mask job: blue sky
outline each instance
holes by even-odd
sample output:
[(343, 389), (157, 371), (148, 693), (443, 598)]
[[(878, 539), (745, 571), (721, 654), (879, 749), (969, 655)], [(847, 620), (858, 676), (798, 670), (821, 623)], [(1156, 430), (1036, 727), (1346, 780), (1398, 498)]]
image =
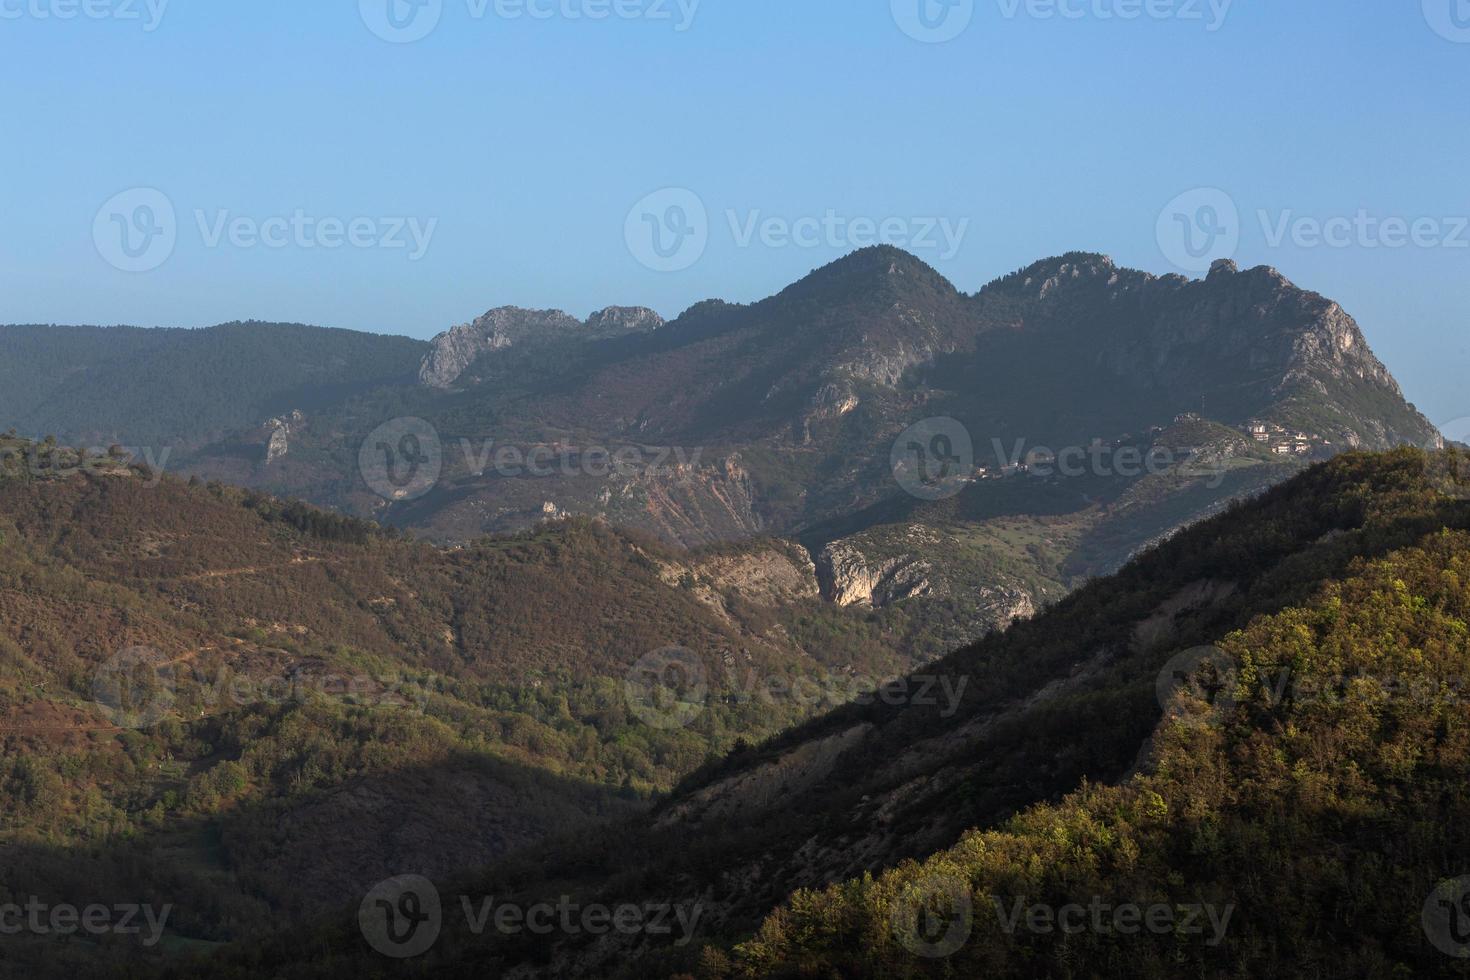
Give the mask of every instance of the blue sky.
[[(1041, 257), (1084, 248), (1160, 274), (1194, 262), (1168, 229), (1235, 231), (1193, 241), (1229, 251), (1242, 265), (1267, 264), (1345, 304), (1415, 401), (1438, 423), (1470, 415), (1470, 232), (1459, 225), (1470, 213), (1470, 3), (1465, 0), (1234, 0), (963, 0), (952, 12), (933, 5), (928, 23), (954, 39), (927, 43), (914, 0), (488, 0), (444, 0), (426, 37), (402, 44), (389, 39), (382, 0), (0, 0), (4, 223), (0, 230), (0, 322), (127, 323), (194, 326), (241, 318), (300, 321), (426, 337), (500, 304), (564, 308), (581, 316), (604, 304), (649, 304), (669, 316), (710, 295), (743, 302), (764, 296), (884, 230), (968, 290)], [(696, 254), (658, 260), (637, 237), (674, 218), (699, 223)], [(126, 232), (136, 247), (163, 241), (165, 251), (130, 258), (105, 241)], [(1336, 220), (1337, 244), (1317, 242), (1311, 222)], [(404, 4), (398, 21), (412, 32), (430, 25)], [(1200, 211), (1223, 200), (1237, 215)]]

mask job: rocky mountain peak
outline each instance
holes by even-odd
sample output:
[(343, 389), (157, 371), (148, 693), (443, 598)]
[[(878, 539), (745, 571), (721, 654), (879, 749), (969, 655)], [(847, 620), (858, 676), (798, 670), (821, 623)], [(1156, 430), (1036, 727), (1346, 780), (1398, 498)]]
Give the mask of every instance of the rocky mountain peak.
[(424, 357), (419, 373), (420, 383), (431, 387), (448, 388), (484, 353), (525, 344), (584, 339), (602, 339), (657, 329), (665, 324), (663, 318), (653, 310), (642, 307), (609, 307), (599, 311), (583, 322), (559, 310), (530, 310), (517, 307), (501, 307), (490, 311), (471, 323), (457, 326), (433, 338), (431, 351)]
[(660, 314), (646, 307), (627, 307), (611, 306), (592, 314), (585, 323), (589, 335), (597, 337), (610, 337), (633, 333), (651, 332), (665, 326), (665, 320)]
[(528, 310), (516, 307), (503, 307), (491, 310), (471, 323), (459, 325), (435, 337), (430, 352), (424, 357), (419, 374), (420, 382), (430, 387), (449, 388), (477, 358), (485, 352), (509, 347), (533, 337), (564, 335), (580, 330), (581, 323), (560, 310)]
[(1274, 334), (1289, 344), (1284, 384), (1313, 373), (1352, 383), (1365, 382), (1399, 399), (1402, 395), (1400, 387), (1383, 363), (1375, 356), (1357, 322), (1336, 302), (1293, 283), (1272, 266), (1257, 266), (1242, 273), (1232, 260), (1218, 260), (1212, 267), (1202, 293), (1228, 308), (1250, 308), (1260, 312), (1259, 330), (1263, 342)]

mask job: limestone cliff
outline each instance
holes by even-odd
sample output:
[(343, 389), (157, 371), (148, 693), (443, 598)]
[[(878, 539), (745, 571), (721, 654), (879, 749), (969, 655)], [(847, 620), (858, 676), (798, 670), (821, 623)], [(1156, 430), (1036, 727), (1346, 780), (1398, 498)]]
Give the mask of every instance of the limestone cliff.
[(482, 354), (523, 345), (605, 339), (625, 334), (653, 331), (664, 324), (663, 318), (652, 310), (641, 307), (610, 307), (597, 311), (584, 323), (559, 310), (530, 310), (513, 307), (503, 307), (490, 311), (471, 323), (459, 325), (435, 337), (430, 351), (424, 357), (419, 374), (420, 383), (430, 387), (445, 388), (452, 387)]

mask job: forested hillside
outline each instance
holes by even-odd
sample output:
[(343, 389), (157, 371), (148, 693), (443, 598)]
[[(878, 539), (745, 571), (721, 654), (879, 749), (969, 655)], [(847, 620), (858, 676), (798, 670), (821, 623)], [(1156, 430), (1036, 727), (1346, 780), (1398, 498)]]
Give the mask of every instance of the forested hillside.
[(0, 326), (0, 429), (12, 428), (29, 437), (53, 435), (66, 443), (107, 446), (113, 443), (172, 450), (173, 455), (237, 429), (257, 425), (274, 415), (335, 405), (349, 395), (383, 385), (412, 382), (427, 344), (405, 338), (298, 325), (248, 322), (195, 330), (76, 326)]
[[(641, 811), (651, 796), (743, 740), (758, 741), (913, 665), (889, 625), (821, 602), (809, 561), (792, 545), (770, 540), (690, 554), (586, 520), (557, 520), (522, 534), (446, 551), (362, 521), (218, 484), (179, 481), (112, 458), (84, 461), (73, 449), (0, 438), (0, 843), (7, 860), (6, 888), (56, 901), (108, 898), (177, 906), (162, 949), (121, 945), (107, 957), (143, 959), (263, 933), (286, 916), (312, 915), (407, 864), (443, 874), (481, 864), (588, 820)], [(32, 938), (6, 951), (17, 962), (60, 955), (95, 965), (95, 951)], [(676, 702), (658, 673), (669, 661), (694, 664), (701, 673)]]
[[(711, 954), (699, 975), (710, 978), (833, 975), (848, 977), (929, 976), (1051, 977), (1304, 976), (1464, 976), (1448, 918), (1436, 919), (1435, 890), (1470, 873), (1470, 713), (1470, 535), (1462, 524), (1353, 564), (1347, 577), (1324, 584), (1310, 598), (1219, 639), (1222, 689), (1182, 692), (1146, 747), (1138, 775), (1118, 785), (1085, 785), (1059, 802), (1030, 809), (992, 830), (972, 830), (957, 846), (883, 873), (795, 894), (728, 956)], [(1102, 929), (1016, 928), (1018, 902), (1024, 910), (1107, 906)], [(1122, 905), (1170, 910), (1169, 929), (1117, 930), (1112, 910)], [(922, 932), (923, 915), (969, 922), (947, 945)], [(1184, 930), (1185, 909), (1195, 910), (1197, 932)], [(1441, 897), (1457, 901), (1453, 885)]]
[[(445, 894), (494, 895), (526, 904), (560, 892), (581, 901), (691, 903), (703, 912), (695, 942), (677, 945), (651, 937), (563, 935), (551, 942), (467, 932), (455, 917), (413, 970), (548, 976), (859, 977), (977, 976), (1459, 976), (1460, 962), (1442, 952), (1448, 926), (1423, 918), (1440, 882), (1466, 876), (1470, 728), (1462, 699), (1470, 657), (1470, 461), (1460, 454), (1407, 452), (1343, 456), (1165, 543), (1035, 619), (947, 658), (925, 672), (970, 681), (957, 712), (917, 702), (854, 704), (700, 772), (653, 812), (440, 883)], [(213, 962), (222, 971), (268, 968), (285, 976), (349, 975), (382, 964), (345, 918)], [(1127, 906), (1168, 911), (1173, 926), (1139, 933), (1046, 931), (1011, 913), (1012, 909)]]

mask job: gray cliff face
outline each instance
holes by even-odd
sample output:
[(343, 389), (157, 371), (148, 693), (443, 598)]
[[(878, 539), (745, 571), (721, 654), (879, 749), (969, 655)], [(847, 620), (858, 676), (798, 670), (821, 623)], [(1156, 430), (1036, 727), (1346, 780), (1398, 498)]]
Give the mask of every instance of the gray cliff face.
[(584, 323), (559, 310), (528, 310), (515, 307), (504, 307), (490, 311), (471, 323), (457, 326), (435, 337), (430, 351), (423, 360), (419, 374), (420, 383), (430, 387), (447, 388), (453, 386), (475, 361), (484, 353), (528, 344), (603, 339), (655, 330), (664, 324), (663, 318), (652, 310), (641, 307), (610, 307), (596, 312)]
[(264, 426), (270, 433), (267, 441), (265, 462), (267, 466), (286, 456), (290, 449), (290, 440), (293, 434), (293, 429), (304, 424), (305, 416), (299, 409), (286, 416), (270, 419)]
[(1303, 333), (1297, 342), (1295, 352), (1297, 360), (1310, 364), (1321, 365), (1339, 376), (1366, 381), (1386, 389), (1401, 397), (1400, 387), (1379, 359), (1371, 352), (1356, 322), (1337, 303), (1328, 303), (1311, 328)]
[(665, 325), (665, 319), (656, 312), (646, 307), (622, 307), (612, 306), (596, 312), (589, 317), (585, 325), (587, 335), (593, 339), (604, 339), (632, 333), (642, 333), (654, 331)]
[(933, 569), (929, 561), (909, 554), (878, 559), (870, 558), (852, 542), (838, 541), (825, 547), (817, 558), (817, 572), (826, 598), (838, 606), (868, 605), (879, 607), (907, 598), (935, 595), (936, 587), (931, 578)]
[(903, 602), (959, 601), (964, 610), (956, 614), (960, 638), (967, 643), (1036, 614), (1038, 597), (1016, 578), (987, 572), (978, 578), (943, 532), (920, 522), (862, 534), (829, 543), (816, 557), (815, 569), (822, 596), (835, 605), (880, 608)]
[(1376, 394), (1380, 403), (1398, 403), (1404, 398), (1399, 384), (1370, 348), (1356, 321), (1337, 304), (1323, 299), (1309, 329), (1303, 331), (1294, 344), (1290, 368), (1279, 389), (1285, 395), (1323, 401), (1352, 424), (1337, 431), (1340, 438), (1350, 446), (1383, 449), (1405, 442), (1435, 450), (1444, 448), (1442, 436), (1429, 421), (1411, 407), (1409, 412), (1380, 412), (1376, 406), (1366, 409), (1343, 397), (1342, 392), (1366, 392)]
[(424, 358), (419, 375), (421, 383), (431, 387), (447, 388), (453, 385), (481, 354), (513, 346), (534, 337), (548, 338), (569, 336), (580, 330), (581, 324), (564, 312), (552, 310), (534, 311), (511, 307), (492, 310), (471, 323), (458, 326), (434, 338), (432, 349)]
[[(831, 543), (822, 550), (816, 561), (816, 573), (825, 598), (840, 606), (867, 605), (879, 608), (911, 598), (945, 598), (955, 591), (935, 561), (922, 556), (924, 548), (938, 542), (938, 535), (920, 524), (908, 528), (908, 536), (914, 548), (914, 552), (880, 557), (868, 555), (856, 541), (846, 540)], [(1037, 611), (1032, 596), (1024, 590), (1006, 583), (976, 590), (983, 593), (985, 611), (994, 626), (1002, 627), (1018, 619), (1029, 618)]]
[(267, 445), (266, 465), (268, 465), (289, 453), (289, 430), (284, 426), (277, 426), (272, 432)]

